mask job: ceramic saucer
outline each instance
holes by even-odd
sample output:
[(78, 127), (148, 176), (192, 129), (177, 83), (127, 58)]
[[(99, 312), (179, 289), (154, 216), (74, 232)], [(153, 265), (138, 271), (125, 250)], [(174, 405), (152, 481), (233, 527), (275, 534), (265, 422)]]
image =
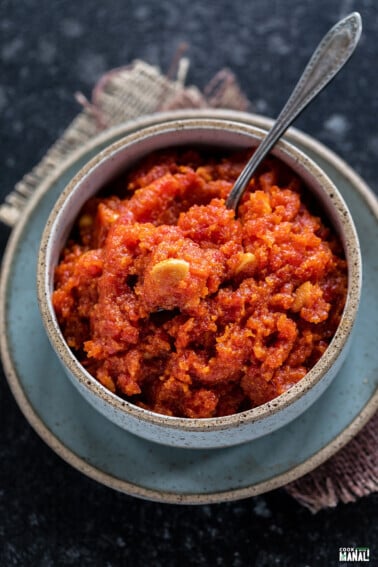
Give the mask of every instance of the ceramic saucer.
[(36, 299), (36, 261), (41, 234), (48, 215), (57, 197), (74, 174), (96, 153), (111, 142), (141, 127), (158, 121), (198, 115), (243, 121), (268, 129), (272, 121), (261, 117), (232, 111), (200, 111), (196, 110), (157, 115), (119, 126), (97, 137), (73, 155), (38, 188), (10, 238), (3, 263), (0, 298), (1, 318), (0, 332), (3, 363), (10, 387), (24, 415), (40, 436), (53, 450), (74, 467), (103, 484), (132, 495), (162, 502), (197, 504), (240, 499), (277, 488), (309, 472), (326, 460), (352, 438), (374, 413), (378, 406), (378, 350), (376, 346), (376, 331), (378, 327), (378, 256), (372, 243), (378, 241), (378, 205), (374, 195), (360, 178), (335, 154), (309, 137), (294, 129), (287, 134), (286, 138), (304, 151), (325, 170), (341, 191), (352, 213), (360, 237), (364, 267), (364, 278), (361, 305), (352, 346), (346, 362), (332, 384), (318, 401), (301, 416), (280, 430), (254, 441), (232, 448), (212, 450), (175, 449), (152, 443), (126, 433), (97, 413), (79, 394), (69, 382), (49, 344), (42, 325)]

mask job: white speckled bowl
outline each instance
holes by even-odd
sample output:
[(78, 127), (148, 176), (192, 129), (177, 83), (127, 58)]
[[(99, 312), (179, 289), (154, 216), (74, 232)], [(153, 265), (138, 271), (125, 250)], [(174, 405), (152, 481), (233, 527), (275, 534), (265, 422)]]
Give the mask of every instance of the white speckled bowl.
[(38, 265), (38, 298), (43, 321), (53, 348), (59, 357), (69, 378), (85, 399), (110, 420), (126, 430), (147, 439), (171, 446), (194, 448), (217, 448), (239, 444), (267, 434), (281, 427), (302, 413), (324, 392), (338, 372), (346, 356), (359, 304), (362, 268), (358, 239), (352, 219), (344, 201), (334, 184), (314, 162), (288, 142), (280, 141), (272, 153), (292, 168), (303, 179), (307, 186), (321, 203), (330, 221), (342, 240), (348, 264), (348, 292), (346, 304), (340, 324), (328, 348), (319, 361), (302, 380), (285, 393), (270, 402), (250, 410), (224, 417), (201, 419), (178, 418), (161, 415), (138, 407), (113, 394), (103, 386), (82, 367), (69, 348), (59, 328), (51, 302), (54, 272), (62, 247), (83, 204), (112, 178), (128, 168), (140, 159), (155, 150), (178, 145), (197, 145), (202, 144), (213, 147), (240, 148), (252, 147), (258, 144), (265, 132), (249, 125), (223, 120), (199, 118), (189, 118), (155, 125), (132, 134), (113, 144), (97, 155), (73, 178), (56, 203), (45, 227), (40, 249)]

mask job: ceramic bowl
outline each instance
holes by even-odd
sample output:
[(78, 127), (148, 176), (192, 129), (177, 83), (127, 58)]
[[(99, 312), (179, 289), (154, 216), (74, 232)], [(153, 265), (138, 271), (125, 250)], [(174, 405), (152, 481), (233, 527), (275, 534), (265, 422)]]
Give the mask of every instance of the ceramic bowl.
[(50, 341), (61, 362), (68, 377), (84, 398), (102, 414), (125, 430), (152, 441), (177, 447), (198, 448), (217, 448), (240, 444), (270, 433), (286, 424), (304, 412), (329, 386), (346, 357), (359, 304), (362, 266), (358, 239), (352, 218), (340, 193), (328, 177), (312, 160), (288, 142), (281, 140), (271, 152), (295, 171), (320, 203), (343, 244), (348, 265), (348, 288), (346, 305), (338, 328), (329, 346), (321, 358), (302, 380), (275, 399), (256, 408), (224, 417), (196, 419), (165, 416), (139, 407), (110, 392), (85, 370), (69, 348), (60, 330), (51, 302), (54, 270), (65, 242), (82, 205), (113, 178), (153, 151), (178, 145), (198, 146), (203, 145), (220, 148), (237, 149), (255, 147), (266, 133), (250, 125), (224, 120), (200, 118), (189, 118), (160, 123), (140, 130), (109, 146), (95, 157), (73, 178), (56, 203), (46, 224), (41, 243), (38, 262), (38, 297), (42, 318)]

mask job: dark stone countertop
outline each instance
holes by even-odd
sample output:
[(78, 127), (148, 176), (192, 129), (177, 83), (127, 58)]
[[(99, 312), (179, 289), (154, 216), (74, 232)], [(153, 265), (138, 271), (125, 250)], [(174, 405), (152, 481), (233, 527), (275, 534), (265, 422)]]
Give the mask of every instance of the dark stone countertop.
[[(188, 42), (191, 65), (187, 81), (202, 88), (217, 71), (224, 67), (232, 68), (258, 112), (275, 117), (321, 36), (340, 17), (358, 8), (363, 18), (364, 32), (359, 49), (345, 70), (297, 122), (296, 126), (323, 142), (345, 159), (377, 192), (378, 186), (378, 136), (377, 117), (378, 4), (371, 0), (352, 1), (306, 0), (203, 1), (167, 0), (73, 2), (69, 0), (40, 1), (34, 0), (2, 0), (0, 7), (0, 94), (1, 200), (37, 162), (80, 110), (73, 94), (78, 90), (89, 96), (96, 79), (108, 69), (127, 64), (138, 57), (167, 70), (179, 43)], [(246, 566), (337, 566), (339, 546), (370, 546), (371, 564), (378, 565), (377, 495), (313, 515), (281, 490), (237, 502), (193, 507), (152, 503), (114, 492), (75, 471), (42, 442), (19, 411), (2, 374), (0, 382), (0, 565), (51, 566), (55, 565), (144, 566), (176, 565), (241, 567)], [(0, 226), (2, 252), (10, 230)]]

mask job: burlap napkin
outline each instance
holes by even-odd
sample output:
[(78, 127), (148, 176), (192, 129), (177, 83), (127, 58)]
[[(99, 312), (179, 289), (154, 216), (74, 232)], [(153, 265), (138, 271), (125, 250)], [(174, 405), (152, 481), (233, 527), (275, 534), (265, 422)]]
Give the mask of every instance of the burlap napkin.
[[(175, 59), (167, 75), (163, 75), (159, 70), (141, 61), (136, 61), (130, 66), (113, 70), (103, 76), (93, 90), (92, 100), (88, 101), (82, 94), (78, 93), (76, 97), (83, 107), (82, 111), (34, 169), (22, 179), (0, 208), (0, 220), (12, 226), (16, 223), (28, 198), (51, 171), (84, 143), (103, 130), (126, 121), (159, 111), (176, 109), (217, 107), (238, 110), (247, 110), (251, 108), (249, 101), (241, 91), (233, 74), (227, 70), (220, 71), (201, 93), (196, 87), (185, 87), (184, 83), (189, 61), (181, 56)], [(329, 460), (311, 473), (284, 487), (294, 498), (314, 512), (324, 508), (336, 506), (340, 502), (350, 502), (378, 490), (378, 437), (377, 433), (378, 415), (377, 413), (354, 439)]]

